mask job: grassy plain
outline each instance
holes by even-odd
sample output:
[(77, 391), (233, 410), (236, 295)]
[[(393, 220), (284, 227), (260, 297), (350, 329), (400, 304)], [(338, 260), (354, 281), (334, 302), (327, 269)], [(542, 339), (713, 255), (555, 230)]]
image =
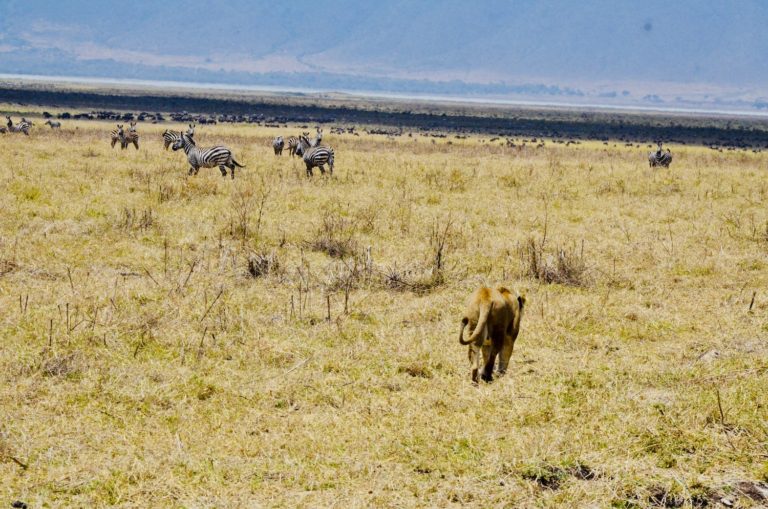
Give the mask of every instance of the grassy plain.
[[(55, 133), (38, 121), (30, 137), (0, 134), (0, 505), (21, 499), (34, 507), (697, 507), (729, 499), (737, 507), (760, 507), (760, 482), (768, 481), (768, 179), (768, 155), (671, 145), (675, 159), (670, 170), (648, 169), (645, 146), (592, 142), (509, 148), (481, 137), (435, 139), (421, 136), (325, 135), (337, 154), (334, 178), (306, 178), (300, 160), (272, 155), (271, 137), (300, 131), (239, 125), (200, 126), (198, 145), (227, 144), (246, 166), (233, 181), (211, 168), (190, 179), (183, 154), (162, 150), (161, 126), (140, 125), (141, 149), (109, 149), (108, 123), (68, 121)], [(527, 307), (509, 374), (489, 384), (471, 385), (466, 350), (456, 341), (464, 299), (474, 287), (501, 282), (526, 292)], [(574, 278), (551, 284), (531, 275), (531, 248), (556, 274), (559, 251)], [(434, 262), (442, 244), (441, 270)]]

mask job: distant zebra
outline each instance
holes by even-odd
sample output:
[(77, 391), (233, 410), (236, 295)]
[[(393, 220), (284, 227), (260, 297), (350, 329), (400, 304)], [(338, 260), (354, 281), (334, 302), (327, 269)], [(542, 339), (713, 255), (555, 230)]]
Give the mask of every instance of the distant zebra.
[(54, 121), (48, 120), (44, 123), (48, 125), (49, 125), (51, 129), (60, 129), (61, 127), (61, 123), (58, 121)]
[(669, 149), (666, 150), (666, 152), (662, 151), (662, 142), (657, 142), (658, 149), (654, 152), (649, 152), (648, 157), (649, 163), (649, 167), (662, 166), (668, 168), (672, 161), (672, 155)]
[(172, 149), (175, 151), (183, 149), (187, 156), (190, 166), (189, 175), (196, 175), (201, 167), (210, 168), (218, 166), (224, 178), (227, 174), (226, 167), (230, 168), (232, 180), (235, 176), (235, 167), (246, 167), (236, 161), (233, 157), (231, 151), (227, 148), (222, 146), (218, 146), (206, 149), (196, 147), (193, 138), (187, 134), (180, 133), (179, 139), (173, 144)]
[(299, 142), (299, 146), (303, 155), (301, 155), (306, 166), (307, 177), (313, 176), (313, 167), (319, 167), (321, 174), (325, 174), (324, 164), (329, 164), (330, 171), (330, 175), (333, 175), (334, 161), (334, 152), (332, 148), (325, 146), (312, 146), (306, 135), (301, 135)]
[(124, 136), (122, 142), (125, 145), (121, 148), (127, 148), (129, 144), (133, 144), (138, 151), (139, 147), (139, 135), (136, 129), (136, 122), (130, 122), (130, 126), (127, 133)]
[[(162, 136), (164, 141), (164, 149), (167, 150), (169, 146), (171, 146), (180, 139), (180, 134), (170, 130), (166, 129)], [(190, 137), (194, 137), (195, 128), (195, 124), (188, 124), (189, 126), (186, 132)]]
[(290, 156), (293, 156), (298, 155), (297, 150), (299, 146), (299, 137), (292, 137), (294, 136), (287, 138), (287, 148)]
[(112, 149), (118, 141), (120, 143), (122, 149), (126, 148), (123, 142), (125, 137), (122, 124), (116, 124), (117, 128), (110, 131), (111, 147)]
[(273, 139), (272, 145), (274, 150), (275, 155), (281, 155), (284, 147), (284, 140), (282, 136), (277, 136), (277, 137)]
[(17, 133), (21, 132), (28, 136), (31, 123), (22, 118), (22, 121), (18, 124), (13, 124), (12, 118), (6, 115), (7, 123), (7, 128), (9, 132), (13, 133)]

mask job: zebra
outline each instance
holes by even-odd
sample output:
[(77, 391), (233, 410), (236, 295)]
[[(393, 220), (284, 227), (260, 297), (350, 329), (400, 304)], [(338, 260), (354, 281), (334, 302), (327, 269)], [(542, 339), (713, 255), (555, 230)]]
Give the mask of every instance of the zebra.
[(274, 150), (275, 155), (281, 155), (284, 147), (284, 140), (282, 136), (277, 136), (277, 137), (273, 139), (272, 145)]
[(298, 155), (297, 150), (299, 146), (299, 137), (296, 137), (292, 136), (287, 139), (287, 148), (290, 156), (293, 156)]
[[(323, 130), (317, 127), (316, 131), (316, 135), (313, 140), (309, 140), (309, 132), (303, 132), (302, 135), (308, 139), (310, 147), (315, 147), (319, 145), (322, 139), (323, 135)], [(304, 150), (299, 143), (299, 145), (296, 149), (296, 154), (303, 157)]]
[(123, 150), (125, 147), (123, 143), (124, 137), (123, 124), (116, 124), (117, 128), (110, 131), (111, 148), (114, 148), (115, 144), (119, 141)]
[(29, 129), (32, 124), (23, 117), (19, 124), (14, 124), (10, 116), (6, 116), (7, 122), (7, 128), (9, 132), (13, 133), (17, 133), (21, 132), (28, 136), (29, 134)]
[(657, 142), (657, 151), (653, 152), (649, 152), (648, 157), (649, 163), (649, 167), (662, 166), (668, 168), (672, 161), (672, 154), (668, 148), (665, 153), (662, 150), (662, 142)]
[[(164, 149), (167, 150), (169, 146), (173, 145), (179, 138), (180, 140), (180, 135), (173, 131), (166, 129), (164, 133), (162, 134), (164, 142)], [(186, 134), (193, 138), (195, 129), (195, 124), (188, 124), (188, 128)]]
[(61, 128), (61, 124), (59, 121), (55, 121), (47, 120), (45, 123), (45, 124), (50, 126), (51, 129), (59, 129)]
[(216, 146), (208, 149), (204, 149), (196, 147), (193, 138), (189, 135), (185, 133), (179, 133), (179, 139), (173, 144), (172, 149), (175, 151), (183, 149), (187, 156), (190, 166), (189, 175), (196, 175), (201, 167), (210, 168), (218, 166), (224, 178), (227, 174), (226, 167), (230, 168), (232, 180), (235, 176), (235, 167), (246, 167), (235, 160), (231, 152), (228, 148), (221, 146)]
[(121, 141), (123, 144), (122, 148), (127, 148), (129, 144), (133, 144), (138, 151), (139, 147), (139, 135), (136, 129), (136, 122), (131, 121), (127, 134), (126, 133)]
[(325, 146), (313, 146), (306, 135), (300, 136), (299, 145), (301, 149), (303, 160), (306, 166), (307, 177), (313, 177), (313, 167), (318, 167), (323, 175), (325, 174), (324, 164), (329, 163), (330, 175), (333, 175), (334, 161), (334, 152), (332, 148)]

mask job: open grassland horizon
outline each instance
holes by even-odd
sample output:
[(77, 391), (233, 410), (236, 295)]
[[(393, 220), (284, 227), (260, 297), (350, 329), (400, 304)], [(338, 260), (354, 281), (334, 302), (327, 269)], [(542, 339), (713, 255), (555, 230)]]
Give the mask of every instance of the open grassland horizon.
[[(189, 178), (184, 153), (163, 150), (161, 132), (172, 124), (139, 125), (140, 150), (109, 148), (110, 123), (67, 121), (55, 132), (37, 120), (31, 136), (0, 134), (0, 505), (23, 499), (32, 507), (444, 507), (596, 507), (713, 506), (723, 498), (743, 507), (760, 507), (760, 482), (768, 481), (768, 292), (767, 155), (671, 145), (675, 160), (670, 169), (648, 169), (647, 149), (595, 142), (509, 149), (480, 139), (325, 135), (337, 155), (334, 177), (307, 179), (301, 159), (272, 155), (271, 138), (301, 131), (241, 125), (197, 126), (198, 146), (226, 145), (246, 167), (225, 180), (214, 167)], [(471, 385), (466, 349), (457, 343), (465, 297), (481, 284), (504, 284), (526, 293), (526, 309), (508, 373), (489, 384)]]

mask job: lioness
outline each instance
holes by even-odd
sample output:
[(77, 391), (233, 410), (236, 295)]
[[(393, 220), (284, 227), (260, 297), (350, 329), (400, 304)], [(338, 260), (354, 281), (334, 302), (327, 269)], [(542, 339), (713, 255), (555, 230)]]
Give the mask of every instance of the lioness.
[[(500, 354), (498, 373), (505, 374), (520, 327), (520, 323), (525, 301), (524, 297), (512, 292), (504, 287), (493, 288), (481, 287), (472, 294), (467, 301), (467, 307), (461, 322), (459, 342), (463, 345), (470, 345), (468, 354), (472, 369), (472, 381), (477, 383), (481, 350), (484, 366), (481, 379), (491, 382), (496, 356)], [(472, 333), (468, 340), (464, 340), (464, 330), (468, 324)]]

